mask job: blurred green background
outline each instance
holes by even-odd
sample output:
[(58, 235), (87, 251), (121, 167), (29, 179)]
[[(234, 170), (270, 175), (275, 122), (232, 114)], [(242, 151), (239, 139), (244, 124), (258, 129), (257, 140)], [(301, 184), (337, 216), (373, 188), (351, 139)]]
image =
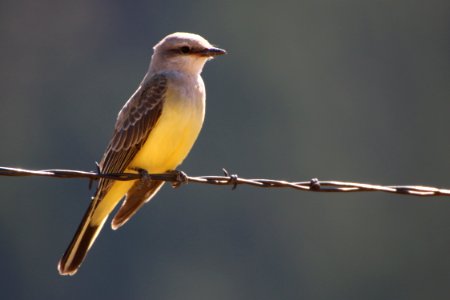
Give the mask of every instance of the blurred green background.
[[(18, 1), (0, 3), (0, 104), (0, 166), (34, 168), (64, 168), (92, 170), (108, 144), (117, 113), (139, 83), (147, 69), (153, 45), (170, 32), (183, 31), (199, 33), (218, 46), (225, 48), (230, 54), (207, 64), (203, 74), (207, 89), (207, 115), (201, 136), (181, 169), (192, 175), (220, 174), (222, 166), (242, 176), (293, 180), (330, 179), (385, 184), (418, 184), (450, 188), (450, 4), (449, 0), (411, 1), (191, 1)], [(190, 185), (174, 190), (167, 186), (125, 226), (114, 233), (107, 225), (75, 277), (60, 277), (55, 267), (77, 227), (92, 195), (86, 180), (1, 177), (0, 182), (1, 199), (0, 222), (0, 286), (3, 299), (450, 299), (450, 198), (423, 198), (375, 193), (343, 194), (315, 194), (296, 191), (239, 187), (234, 191), (227, 187)]]

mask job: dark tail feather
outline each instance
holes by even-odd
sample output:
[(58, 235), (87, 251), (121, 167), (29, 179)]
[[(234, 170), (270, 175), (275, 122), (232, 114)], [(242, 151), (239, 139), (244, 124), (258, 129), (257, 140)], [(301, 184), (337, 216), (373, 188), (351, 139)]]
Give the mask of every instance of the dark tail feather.
[(142, 180), (136, 181), (127, 193), (126, 198), (123, 202), (122, 205), (114, 217), (111, 224), (112, 229), (115, 230), (125, 224), (146, 202), (150, 201), (153, 196), (157, 193), (164, 183), (164, 181), (159, 181), (153, 180), (147, 179), (149, 180)]
[(86, 256), (86, 255), (106, 221), (107, 217), (99, 224), (91, 224), (91, 220), (94, 209), (97, 205), (97, 201), (93, 199), (79, 226), (75, 235), (66, 251), (58, 264), (58, 270), (61, 275), (74, 275), (77, 271)]

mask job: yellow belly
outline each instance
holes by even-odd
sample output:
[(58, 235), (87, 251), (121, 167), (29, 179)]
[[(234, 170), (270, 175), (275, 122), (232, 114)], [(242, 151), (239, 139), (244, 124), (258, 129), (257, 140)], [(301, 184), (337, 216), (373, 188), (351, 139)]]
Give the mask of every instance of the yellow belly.
[(204, 112), (203, 105), (199, 105), (198, 101), (187, 100), (187, 101), (175, 98), (168, 98), (164, 105), (162, 113), (155, 126), (141, 149), (132, 161), (130, 165), (131, 168), (144, 168), (150, 173), (162, 173), (176, 168), (185, 158), (191, 149), (200, 131), (203, 122)]

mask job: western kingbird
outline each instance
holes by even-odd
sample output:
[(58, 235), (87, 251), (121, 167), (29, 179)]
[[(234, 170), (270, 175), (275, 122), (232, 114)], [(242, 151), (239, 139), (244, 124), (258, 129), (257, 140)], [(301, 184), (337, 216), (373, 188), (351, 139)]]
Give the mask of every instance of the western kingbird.
[[(198, 135), (203, 123), (205, 111), (205, 86), (200, 74), (206, 62), (216, 56), (226, 54), (225, 50), (214, 47), (203, 37), (190, 33), (174, 33), (167, 36), (155, 46), (148, 71), (136, 91), (126, 103), (119, 113), (112, 138), (99, 165), (100, 173), (136, 172), (141, 169), (151, 173), (163, 173), (176, 168), (188, 154)], [(142, 205), (149, 201), (158, 191), (165, 182), (147, 179), (128, 181), (117, 181), (100, 178), (97, 189), (73, 239), (58, 265), (60, 275), (72, 275), (76, 273), (103, 226), (109, 215), (122, 198), (126, 197), (113, 219), (111, 225), (114, 230), (126, 223)]]

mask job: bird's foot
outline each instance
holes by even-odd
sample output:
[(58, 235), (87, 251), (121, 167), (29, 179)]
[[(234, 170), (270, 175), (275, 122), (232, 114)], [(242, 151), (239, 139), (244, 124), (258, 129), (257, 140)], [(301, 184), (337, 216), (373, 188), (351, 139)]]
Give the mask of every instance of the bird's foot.
[(173, 188), (177, 188), (181, 186), (183, 184), (187, 184), (189, 180), (187, 175), (185, 172), (178, 170), (172, 170), (171, 172), (176, 175), (175, 179), (176, 180), (172, 182), (172, 186)]
[(133, 170), (137, 172), (138, 172), (141, 177), (141, 180), (145, 181), (148, 180), (152, 180), (151, 176), (148, 172), (148, 171), (142, 168), (136, 167), (132, 167), (134, 168), (130, 168)]

